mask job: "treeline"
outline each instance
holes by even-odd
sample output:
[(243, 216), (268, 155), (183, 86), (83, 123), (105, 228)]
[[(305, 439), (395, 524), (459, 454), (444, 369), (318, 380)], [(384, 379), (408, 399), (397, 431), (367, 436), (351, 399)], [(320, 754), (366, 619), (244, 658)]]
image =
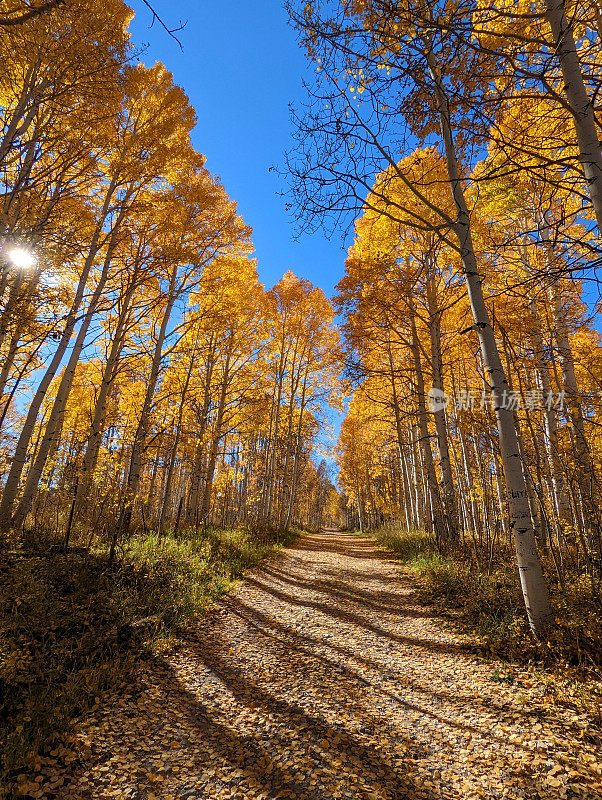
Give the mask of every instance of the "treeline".
[(163, 65), (138, 65), (127, 27), (133, 13), (122, 2), (77, 1), (50, 5), (49, 10), (0, 29), (2, 47), (0, 147), (1, 189), (0, 379), (1, 475), (0, 526), (4, 542), (18, 540), (20, 532), (45, 534), (66, 544), (76, 531), (81, 543), (110, 543), (111, 554), (129, 531), (215, 524), (287, 528), (294, 522), (319, 525), (323, 492), (333, 491), (327, 476), (309, 458), (320, 422), (320, 406), (331, 399), (336, 371), (337, 337), (332, 325), (333, 310), (321, 291), (289, 273), (268, 293), (258, 281), (248, 226), (190, 141), (196, 113)]
[(349, 521), (365, 527), (397, 522), (406, 528), (423, 525), (434, 532), (441, 552), (470, 553), (475, 568), (508, 561), (508, 545), (513, 546), (530, 627), (540, 636), (555, 625), (548, 586), (580, 584), (586, 575), (592, 598), (599, 591), (602, 568), (600, 513), (600, 340), (589, 310), (598, 298), (580, 285), (600, 262), (599, 226), (602, 222), (602, 160), (599, 110), (601, 34), (599, 6), (595, 3), (456, 3), (436, 0), (327, 2), (289, 3), (290, 15), (317, 73), (305, 111), (297, 116), (299, 146), (290, 154), (291, 190), (306, 224), (315, 226), (318, 220), (357, 220), (339, 300), (344, 314), (349, 376), (357, 388), (340, 438), (339, 459)]
[[(438, 243), (431, 232), (419, 233), (379, 213), (377, 198), (356, 225), (356, 237), (348, 256), (346, 274), (339, 286), (339, 302), (344, 312), (349, 371), (359, 382), (342, 428), (338, 456), (349, 524), (372, 529), (385, 525), (432, 530), (443, 551), (462, 542), (473, 552), (478, 566), (485, 568), (499, 544), (508, 542), (510, 534), (502, 465), (495, 421), (495, 401), (483, 372), (467, 297), (460, 279), (456, 253)], [(582, 572), (598, 579), (600, 574), (599, 486), (601, 476), (602, 344), (578, 281), (571, 279), (567, 254), (550, 246), (533, 249), (511, 217), (517, 194), (509, 197), (506, 183), (477, 206), (483, 217), (495, 223), (482, 230), (475, 243), (497, 257), (488, 282), (508, 388), (502, 401), (514, 415), (521, 463), (527, 484), (529, 508), (540, 548), (553, 558), (561, 581)], [(430, 189), (425, 191), (428, 201), (442, 185), (445, 166), (440, 155), (433, 149), (415, 152), (398, 166)], [(428, 220), (427, 205), (415, 211)], [(404, 186), (396, 180), (396, 191), (404, 193)]]

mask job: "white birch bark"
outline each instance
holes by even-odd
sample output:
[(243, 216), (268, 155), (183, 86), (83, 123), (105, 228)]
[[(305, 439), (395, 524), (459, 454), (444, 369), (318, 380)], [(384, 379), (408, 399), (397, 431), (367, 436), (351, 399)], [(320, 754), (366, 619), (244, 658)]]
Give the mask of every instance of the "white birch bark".
[(450, 110), (433, 51), (430, 46), (425, 53), (433, 81), (451, 190), (457, 214), (455, 227), (475, 329), (478, 333), (483, 362), (494, 400), (502, 461), (507, 494), (511, 529), (513, 534), (522, 591), (530, 626), (537, 635), (543, 635), (551, 623), (552, 614), (530, 513), (527, 488), (522, 470), (513, 413), (507, 406), (508, 386), (485, 301), (471, 234), (470, 215), (466, 201), (452, 133)]
[(602, 157), (593, 105), (587, 93), (571, 24), (565, 12), (564, 0), (545, 0), (546, 14), (554, 40), (554, 51), (559, 60), (563, 78), (564, 90), (572, 113), (581, 162), (599, 229), (602, 233)]

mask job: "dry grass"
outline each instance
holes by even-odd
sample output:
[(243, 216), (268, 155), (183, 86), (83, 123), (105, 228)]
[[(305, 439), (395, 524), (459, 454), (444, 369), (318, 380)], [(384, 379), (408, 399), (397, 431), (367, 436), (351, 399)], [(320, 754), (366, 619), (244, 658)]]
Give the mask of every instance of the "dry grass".
[(549, 692), (559, 700), (587, 710), (602, 725), (602, 610), (599, 597), (586, 575), (574, 575), (561, 586), (556, 576), (553, 563), (544, 562), (554, 613), (554, 624), (544, 641), (538, 641), (531, 634), (527, 621), (513, 551), (501, 548), (493, 554), (486, 570), (478, 568), (471, 553), (458, 548), (457, 552), (444, 556), (438, 552), (434, 539), (421, 531), (406, 532), (394, 529), (383, 529), (374, 533), (375, 538), (390, 551), (396, 553), (409, 571), (415, 576), (418, 592), (422, 600), (435, 606), (444, 617), (453, 609), (453, 617), (475, 640), (483, 656), (523, 665), (537, 665), (550, 671)]
[(118, 564), (108, 568), (106, 551), (78, 554), (33, 555), (22, 552), (4, 555), (0, 568), (0, 717), (6, 722), (0, 735), (0, 785), (10, 785), (13, 777), (39, 753), (52, 748), (74, 719), (95, 706), (101, 693), (133, 678), (137, 664), (157, 646), (174, 636), (179, 626), (196, 617), (248, 569), (286, 541), (284, 536), (257, 537), (244, 530), (222, 531), (211, 529), (198, 536), (191, 532), (181, 532), (177, 539), (168, 534), (159, 542), (155, 535), (133, 537)]

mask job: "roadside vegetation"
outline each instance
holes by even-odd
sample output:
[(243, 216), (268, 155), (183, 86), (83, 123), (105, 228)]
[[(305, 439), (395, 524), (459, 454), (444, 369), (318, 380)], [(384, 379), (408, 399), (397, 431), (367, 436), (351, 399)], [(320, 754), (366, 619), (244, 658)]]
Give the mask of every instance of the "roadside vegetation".
[(80, 549), (68, 553), (30, 548), (5, 555), (0, 568), (0, 718), (4, 719), (0, 741), (0, 786), (9, 787), (23, 769), (34, 767), (37, 758), (59, 746), (75, 720), (102, 702), (102, 694), (132, 681), (142, 662), (171, 644), (180, 629), (208, 611), (211, 604), (250, 568), (295, 538), (295, 532), (258, 534), (245, 529), (222, 530), (210, 528), (166, 533), (160, 540), (154, 533), (134, 535), (123, 549), (120, 558), (110, 569), (107, 564), (108, 548), (88, 551)]
[(515, 667), (533, 667), (540, 673), (544, 667), (543, 690), (552, 702), (572, 705), (589, 713), (597, 727), (589, 733), (598, 737), (602, 731), (602, 622), (599, 613), (599, 601), (591, 581), (585, 576), (561, 587), (554, 577), (553, 560), (544, 556), (543, 560), (551, 589), (551, 601), (555, 618), (555, 626), (546, 639), (540, 641), (528, 635), (528, 623), (510, 547), (495, 549), (485, 569), (478, 566), (469, 548), (456, 550), (452, 556), (440, 552), (433, 536), (419, 530), (407, 532), (392, 526), (371, 532), (382, 546), (397, 556), (415, 581), (419, 600), (435, 606), (442, 615), (454, 621), (477, 645), (482, 657), (498, 661), (492, 679), (507, 682), (514, 682)]
[(405, 532), (389, 526), (374, 532), (374, 536), (387, 549), (395, 553), (417, 578), (421, 598), (440, 607), (441, 611), (450, 610), (455, 618), (459, 618), (477, 637), (485, 653), (522, 661), (541, 660), (577, 670), (582, 674), (602, 678), (599, 666), (602, 656), (602, 621), (599, 616), (599, 603), (595, 589), (586, 575), (561, 588), (558, 579), (554, 580), (552, 559), (546, 562), (556, 626), (544, 642), (530, 637), (521, 593), (509, 547), (498, 547), (484, 568), (477, 564), (471, 550), (458, 548), (452, 555), (443, 554), (437, 547), (434, 537), (422, 531)]

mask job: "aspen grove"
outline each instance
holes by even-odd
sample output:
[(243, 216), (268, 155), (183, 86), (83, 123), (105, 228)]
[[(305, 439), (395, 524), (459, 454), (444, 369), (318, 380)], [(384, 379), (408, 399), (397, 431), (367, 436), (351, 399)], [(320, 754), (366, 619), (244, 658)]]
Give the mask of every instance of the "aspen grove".
[(512, 546), (531, 629), (541, 637), (554, 626), (548, 583), (562, 587), (580, 577), (597, 596), (602, 575), (600, 512), (600, 338), (597, 325), (596, 269), (601, 256), (599, 190), (602, 162), (597, 101), (600, 87), (600, 16), (598, 4), (449, 3), (432, 0), (399, 3), (382, 0), (289, 4), (290, 15), (317, 74), (304, 111), (296, 116), (298, 146), (288, 155), (292, 194), (305, 225), (354, 223), (354, 238), (339, 289), (348, 371), (355, 389), (339, 442), (340, 477), (348, 523), (369, 529), (389, 525), (432, 530), (441, 552), (465, 552), (475, 571), (486, 571)]
[[(67, 0), (3, 10), (1, 87), (0, 542), (11, 552), (43, 540), (50, 547), (100, 549), (114, 565), (136, 536), (206, 535), (208, 530), (243, 529), (255, 537), (333, 522), (364, 531), (395, 527), (432, 536), (439, 554), (483, 575), (513, 556), (530, 631), (540, 640), (554, 627), (554, 610), (569, 584), (597, 603), (602, 578), (601, 481), (601, 363), (596, 270), (599, 265), (602, 164), (599, 117), (601, 16), (597, 2), (571, 6), (552, 0), (539, 6), (481, 2), (346, 0), (287, 6), (315, 75), (303, 113), (293, 112), (297, 145), (287, 156), (291, 211), (301, 228), (351, 234), (344, 274), (334, 299), (290, 270), (269, 290), (261, 284), (250, 229), (191, 141), (196, 112), (164, 64), (140, 64), (128, 30), (134, 12), (120, 1)], [(335, 453), (339, 490), (319, 457), (334, 411), (346, 408)]]
[[(47, 800), (115, 797), (328, 800), (332, 798), (549, 800), (598, 797), (602, 772), (602, 294), (602, 0), (284, 0), (280, 3), (197, 4), (176, 0), (0, 0), (0, 720), (0, 797)], [(289, 79), (301, 63), (297, 92)], [(149, 42), (135, 42), (146, 22)]]
[(3, 454), (0, 523), (5, 544), (22, 530), (54, 532), (67, 548), (72, 533), (110, 543), (110, 554), (134, 530), (195, 526), (244, 524), (288, 529), (293, 521), (319, 526), (321, 512), (315, 498), (332, 486), (310, 459), (326, 403), (335, 402), (338, 344), (331, 305), (320, 289), (288, 272), (270, 292), (259, 283), (249, 228), (190, 140), (196, 113), (163, 64), (131, 66), (133, 51), (127, 28), (132, 13), (121, 1), (69, 3), (4, 30), (2, 68), (2, 278), (0, 408)]

